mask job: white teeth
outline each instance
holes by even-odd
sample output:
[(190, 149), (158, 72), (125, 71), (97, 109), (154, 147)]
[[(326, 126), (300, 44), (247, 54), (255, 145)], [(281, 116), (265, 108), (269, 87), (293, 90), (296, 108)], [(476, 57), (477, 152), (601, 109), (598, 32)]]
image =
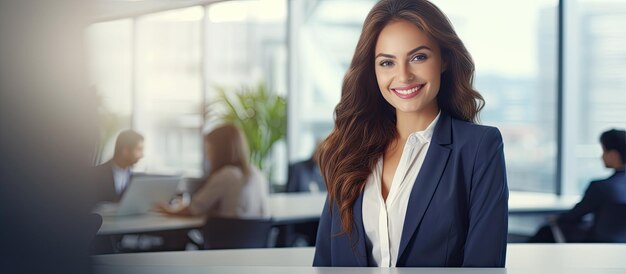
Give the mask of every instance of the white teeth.
[(423, 86), (421, 85), (419, 86), (418, 86), (408, 90), (405, 90), (395, 89), (396, 92), (403, 95), (407, 95), (415, 92), (420, 88)]

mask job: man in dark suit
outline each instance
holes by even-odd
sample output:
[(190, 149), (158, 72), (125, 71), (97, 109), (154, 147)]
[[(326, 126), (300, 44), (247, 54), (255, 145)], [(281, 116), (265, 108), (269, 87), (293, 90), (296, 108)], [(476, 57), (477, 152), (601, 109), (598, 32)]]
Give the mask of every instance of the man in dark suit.
[(288, 175), (288, 179), (286, 188), (286, 192), (325, 192), (326, 188), (317, 163), (313, 157), (307, 160), (295, 163), (289, 166)]
[[(621, 242), (626, 240), (626, 227), (622, 228), (617, 226), (624, 226), (613, 219), (621, 219), (626, 214), (624, 210), (626, 203), (626, 131), (613, 129), (603, 133), (600, 138), (603, 150), (602, 159), (606, 167), (615, 170), (614, 174), (605, 179), (591, 182), (582, 199), (572, 210), (550, 218), (550, 222), (557, 224), (567, 242)], [(554, 242), (555, 238), (550, 227), (546, 224), (528, 242)], [(593, 214), (594, 220), (590, 222), (585, 222), (583, 217), (589, 214)]]
[(129, 184), (132, 171), (131, 167), (143, 157), (143, 143), (144, 139), (142, 135), (132, 130), (125, 130), (120, 133), (116, 140), (115, 149), (113, 158), (95, 168), (96, 176), (97, 180), (96, 185), (98, 201), (103, 202), (118, 202), (123, 192)]

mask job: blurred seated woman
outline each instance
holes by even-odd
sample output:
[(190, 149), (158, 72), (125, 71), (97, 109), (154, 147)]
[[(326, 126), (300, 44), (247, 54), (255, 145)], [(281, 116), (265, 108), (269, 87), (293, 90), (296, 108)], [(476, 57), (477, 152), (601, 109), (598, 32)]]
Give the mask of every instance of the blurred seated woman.
[(204, 140), (206, 160), (210, 163), (210, 169), (206, 181), (193, 193), (189, 204), (174, 208), (164, 205), (159, 205), (157, 210), (171, 215), (220, 217), (237, 218), (269, 218), (268, 187), (267, 181), (261, 172), (248, 162), (249, 156), (247, 143), (240, 129), (230, 123), (218, 127), (205, 136)]

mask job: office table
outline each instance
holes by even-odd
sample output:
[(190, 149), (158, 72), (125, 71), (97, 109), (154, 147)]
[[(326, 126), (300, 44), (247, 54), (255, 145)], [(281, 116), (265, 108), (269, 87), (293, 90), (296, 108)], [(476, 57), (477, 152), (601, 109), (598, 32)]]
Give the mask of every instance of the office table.
[[(193, 229), (202, 227), (205, 222), (205, 217), (186, 217), (170, 216), (157, 213), (150, 213), (141, 215), (116, 217), (110, 216), (103, 217), (103, 223), (97, 234), (101, 236), (151, 232), (176, 230)], [(270, 195), (269, 201), (272, 218), (274, 224), (279, 225), (300, 223), (319, 219), (326, 197), (326, 193), (280, 193)]]
[(575, 195), (568, 195), (558, 196), (554, 194), (546, 193), (534, 193), (515, 191), (511, 191), (509, 195), (509, 214), (550, 214), (563, 212), (572, 208), (576, 203), (580, 201), (581, 196)]
[(183, 217), (169, 216), (158, 213), (149, 213), (135, 216), (129, 216), (113, 217), (107, 216), (103, 217), (103, 222), (97, 233), (98, 236), (116, 235), (153, 232), (162, 231), (180, 230), (191, 229), (202, 227), (205, 222), (205, 217)]
[[(103, 223), (97, 235), (117, 235), (124, 234), (199, 228), (205, 223), (205, 217), (176, 217), (163, 215), (155, 213), (124, 217), (103, 217)], [(300, 223), (319, 219), (327, 193), (278, 193), (270, 195), (270, 207), (274, 224), (279, 225)], [(509, 201), (509, 211), (510, 215), (519, 214), (558, 213), (573, 207), (579, 200), (580, 196), (563, 196), (559, 197), (551, 194), (516, 192), (511, 191)]]
[(312, 262), (314, 248), (286, 248), (194, 251), (166, 252), (127, 254), (105, 255), (93, 256), (94, 273), (250, 273), (256, 274), (269, 273), (383, 273), (505, 273), (509, 274), (524, 273), (549, 273), (553, 274), (566, 273), (626, 273), (626, 244), (508, 244), (506, 269), (470, 268), (318, 268), (310, 267)]
[(517, 237), (521, 237), (516, 240), (524, 241), (524, 238), (533, 235), (541, 225), (545, 223), (546, 216), (564, 212), (572, 208), (581, 198), (580, 196), (570, 195), (558, 196), (554, 194), (544, 193), (532, 193), (515, 191), (511, 191), (509, 198), (509, 235), (515, 235), (513, 239)]

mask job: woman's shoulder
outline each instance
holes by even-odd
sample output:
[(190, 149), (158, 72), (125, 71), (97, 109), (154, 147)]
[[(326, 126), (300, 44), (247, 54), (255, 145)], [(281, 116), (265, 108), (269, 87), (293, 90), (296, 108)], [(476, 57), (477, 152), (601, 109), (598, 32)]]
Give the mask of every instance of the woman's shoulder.
[(461, 139), (465, 140), (469, 142), (487, 142), (491, 143), (496, 142), (502, 142), (502, 137), (500, 132), (498, 128), (494, 126), (484, 125), (452, 118), (453, 136), (457, 137), (457, 140)]
[(235, 178), (242, 178), (244, 177), (244, 173), (242, 169), (240, 167), (232, 165), (227, 165), (217, 170), (214, 176), (217, 178), (222, 178), (226, 177)]
[(265, 181), (266, 179), (264, 174), (255, 166), (251, 165), (250, 168), (249, 172), (251, 179), (262, 181)]

